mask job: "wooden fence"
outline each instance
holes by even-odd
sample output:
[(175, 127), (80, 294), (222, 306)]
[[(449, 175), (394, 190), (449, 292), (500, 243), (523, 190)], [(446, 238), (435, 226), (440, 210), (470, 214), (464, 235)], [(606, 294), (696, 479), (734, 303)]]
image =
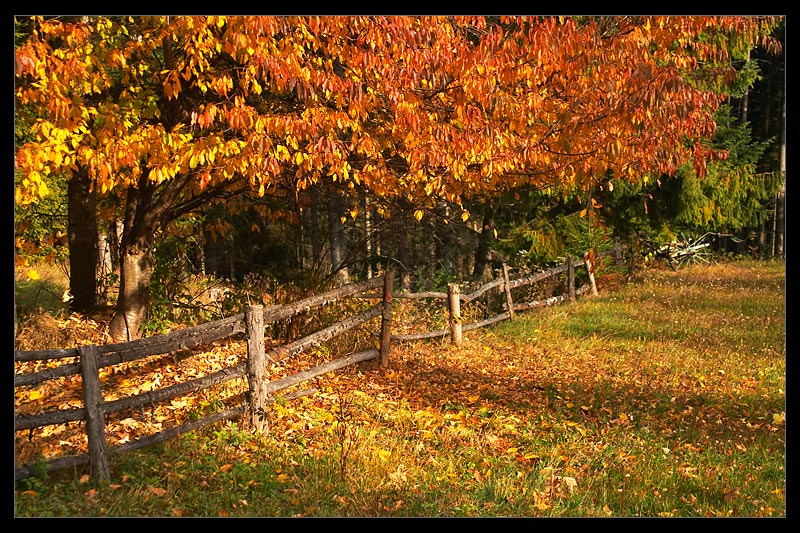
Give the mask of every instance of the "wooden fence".
[[(108, 480), (110, 476), (108, 458), (111, 453), (123, 453), (161, 442), (222, 420), (242, 417), (251, 428), (261, 431), (269, 429), (265, 413), (277, 392), (329, 372), (367, 360), (378, 359), (382, 366), (388, 366), (392, 340), (407, 341), (450, 335), (452, 343), (461, 344), (463, 332), (513, 318), (516, 311), (572, 300), (590, 290), (595, 294), (594, 265), (587, 254), (583, 261), (576, 262), (570, 257), (567, 264), (524, 278), (511, 280), (504, 264), (503, 276), (484, 285), (470, 294), (460, 294), (459, 284), (449, 284), (447, 293), (432, 292), (393, 294), (394, 273), (389, 269), (384, 275), (348, 285), (286, 305), (246, 307), (245, 312), (213, 322), (135, 341), (113, 344), (80, 346), (76, 348), (34, 351), (15, 351), (14, 361), (49, 361), (77, 357), (78, 362), (15, 375), (14, 387), (35, 387), (49, 380), (76, 374), (82, 375), (83, 407), (15, 416), (15, 432), (75, 421), (84, 421), (89, 453), (60, 457), (41, 464), (19, 466), (15, 470), (15, 480), (29, 477), (42, 470), (49, 471), (88, 464), (93, 480)], [(195, 379), (111, 401), (103, 400), (99, 369), (156, 355), (183, 352), (243, 333), (247, 339), (247, 358), (244, 362)], [(247, 377), (248, 391), (246, 404), (218, 412), (109, 449), (105, 429), (106, 415), (124, 410), (140, 408), (182, 396), (190, 395), (243, 376)], [(267, 364), (295, 356), (380, 316), (379, 348), (361, 351), (272, 382), (265, 380)], [(355, 297), (381, 300), (376, 305), (300, 339), (266, 352), (264, 339), (265, 326), (336, 302)], [(447, 300), (448, 329), (403, 335), (392, 333), (392, 297), (413, 299), (438, 298)], [(477, 322), (464, 325), (460, 305), (474, 300), (493, 289), (503, 290), (505, 311)], [(567, 272), (567, 290), (564, 294), (537, 301), (513, 302), (511, 289), (531, 284)], [(587, 267), (589, 283), (575, 289), (575, 267)], [(367, 292), (382, 287), (381, 295)], [(284, 396), (289, 399), (300, 394)]]

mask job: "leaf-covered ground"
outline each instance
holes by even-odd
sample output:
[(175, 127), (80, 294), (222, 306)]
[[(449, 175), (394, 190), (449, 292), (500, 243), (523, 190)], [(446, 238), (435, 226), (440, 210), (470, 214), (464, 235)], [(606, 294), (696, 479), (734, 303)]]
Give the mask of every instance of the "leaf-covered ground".
[[(229, 423), (158, 446), (157, 453), (137, 452), (113, 460), (111, 485), (91, 488), (81, 472), (18, 484), (16, 509), (21, 515), (258, 516), (785, 516), (785, 272), (782, 265), (745, 262), (673, 271), (648, 270), (641, 282), (607, 290), (600, 277), (601, 296), (523, 314), (513, 321), (465, 334), (465, 344), (457, 349), (444, 340), (396, 344), (388, 370), (369, 362), (319, 378), (300, 387), (318, 390), (295, 401), (274, 403), (270, 413), (270, 434), (259, 439)], [(104, 389), (120, 396), (202, 374), (240, 361), (245, 347), (237, 340), (202, 353), (152, 358), (146, 380), (131, 369), (105, 375)], [(121, 416), (109, 423), (110, 444), (120, 443), (203, 412), (241, 401), (240, 391), (233, 385), (226, 394), (203, 394)], [(81, 428), (37, 429), (30, 440), (17, 434), (17, 460), (24, 462), (52, 454), (74, 453), (83, 446)], [(17, 391), (17, 412), (81, 401), (75, 378), (36, 395), (33, 391)], [(320, 363), (331, 355), (321, 349), (272, 372), (277, 376)], [(76, 324), (75, 339), (86, 343), (91, 324), (74, 317), (57, 324), (60, 332)], [(77, 496), (69, 497), (54, 488), (65, 482)]]

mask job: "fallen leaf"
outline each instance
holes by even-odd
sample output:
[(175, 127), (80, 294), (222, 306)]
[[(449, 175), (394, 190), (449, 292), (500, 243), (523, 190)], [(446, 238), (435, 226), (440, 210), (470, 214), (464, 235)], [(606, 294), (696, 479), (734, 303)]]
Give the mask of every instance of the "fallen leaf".
[(157, 496), (164, 496), (167, 492), (165, 489), (157, 487), (149, 486), (148, 485), (148, 490)]
[(569, 494), (572, 494), (577, 487), (577, 483), (576, 479), (572, 477), (565, 476), (561, 478), (562, 484), (566, 487)]

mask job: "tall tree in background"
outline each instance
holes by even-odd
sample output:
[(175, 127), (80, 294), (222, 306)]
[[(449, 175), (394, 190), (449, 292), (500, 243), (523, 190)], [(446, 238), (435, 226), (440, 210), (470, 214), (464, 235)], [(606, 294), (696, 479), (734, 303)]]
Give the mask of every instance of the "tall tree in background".
[(210, 17), (86, 17), (78, 21), (34, 18), (30, 38), (16, 50), (17, 101), (38, 110), (32, 129), (37, 138), (17, 150), (16, 163), (25, 176), (17, 195), (18, 203), (34, 201), (42, 192), (42, 175), (64, 172), (71, 180), (85, 168), (95, 193), (102, 196), (115, 189), (124, 191), (121, 288), (110, 332), (115, 339), (138, 338), (146, 313), (154, 246), (160, 230), (170, 220), (225, 195), (240, 194), (246, 187), (263, 196), (282, 186), (299, 192), (318, 182), (366, 187), (380, 199), (404, 199), (414, 205), (413, 218), (421, 219), (425, 206), (443, 200), (460, 207), (467, 198), (525, 185), (589, 188), (610, 176), (635, 183), (649, 175), (673, 175), (682, 164), (691, 163), (701, 176), (708, 161), (725, 156), (702, 142), (714, 133), (714, 117), (730, 75), (729, 40), (763, 45), (776, 19), (751, 17)]

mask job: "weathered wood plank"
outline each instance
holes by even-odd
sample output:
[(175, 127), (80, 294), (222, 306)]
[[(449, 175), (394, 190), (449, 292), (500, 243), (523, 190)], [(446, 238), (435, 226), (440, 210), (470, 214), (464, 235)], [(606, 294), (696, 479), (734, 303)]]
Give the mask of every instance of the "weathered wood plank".
[(265, 386), (265, 393), (270, 394), (291, 386), (349, 365), (379, 357), (381, 353), (376, 349), (370, 349), (319, 365), (313, 368), (276, 381), (271, 382)]

